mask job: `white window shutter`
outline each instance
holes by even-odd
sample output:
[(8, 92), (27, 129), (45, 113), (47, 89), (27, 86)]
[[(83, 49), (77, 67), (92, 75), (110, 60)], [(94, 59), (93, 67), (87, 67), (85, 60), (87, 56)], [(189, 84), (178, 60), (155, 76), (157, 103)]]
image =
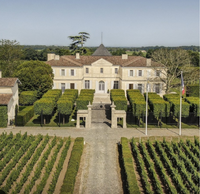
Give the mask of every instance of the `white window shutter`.
[(98, 81), (96, 81), (96, 91), (95, 91), (96, 93), (99, 89), (98, 88)]
[(126, 84), (126, 88), (128, 91), (129, 87), (129, 83)]
[(133, 70), (133, 76), (135, 76), (135, 70)]
[(92, 89), (92, 81), (90, 79), (90, 89)]
[(149, 82), (149, 88), (148, 92), (151, 92), (151, 84)]
[(111, 81), (111, 89), (113, 89), (114, 83), (114, 81)]
[(77, 84), (75, 82), (74, 87), (74, 89), (77, 89)]
[(130, 70), (128, 70), (128, 75), (130, 78)]

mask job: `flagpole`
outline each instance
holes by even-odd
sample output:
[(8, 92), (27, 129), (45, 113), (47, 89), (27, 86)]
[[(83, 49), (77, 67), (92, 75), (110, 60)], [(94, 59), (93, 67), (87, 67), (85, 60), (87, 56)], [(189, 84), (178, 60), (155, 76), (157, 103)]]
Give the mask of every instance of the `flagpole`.
[(180, 93), (180, 107), (179, 120), (179, 134), (181, 137), (181, 120), (182, 106), (182, 70), (181, 72), (181, 80)]
[(148, 79), (147, 77), (147, 81), (146, 92), (146, 120), (145, 131), (145, 135), (147, 135), (147, 124), (148, 110)]

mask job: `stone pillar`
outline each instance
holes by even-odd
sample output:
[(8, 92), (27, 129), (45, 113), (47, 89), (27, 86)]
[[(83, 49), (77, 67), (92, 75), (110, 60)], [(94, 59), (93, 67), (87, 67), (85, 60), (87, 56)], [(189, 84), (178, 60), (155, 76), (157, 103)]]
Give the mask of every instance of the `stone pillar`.
[(80, 118), (77, 113), (77, 121), (76, 128), (80, 128)]
[(123, 128), (127, 128), (126, 123), (126, 111), (125, 114), (123, 117)]
[(91, 128), (91, 112), (92, 104), (91, 106), (90, 101), (88, 106), (87, 104), (88, 110), (88, 115), (86, 121), (86, 128)]
[(117, 106), (115, 106), (113, 101), (111, 107), (110, 105), (111, 109), (111, 128), (117, 128), (117, 119), (115, 115), (115, 108)]

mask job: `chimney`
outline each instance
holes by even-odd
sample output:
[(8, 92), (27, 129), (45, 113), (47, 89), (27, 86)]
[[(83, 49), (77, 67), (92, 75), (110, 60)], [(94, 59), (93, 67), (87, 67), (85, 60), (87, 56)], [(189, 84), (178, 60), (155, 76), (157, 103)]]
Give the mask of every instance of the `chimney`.
[(0, 69), (0, 78), (2, 78), (2, 71)]
[(49, 61), (53, 59), (55, 59), (55, 54), (53, 53), (48, 53), (47, 56), (47, 61)]
[(78, 53), (76, 53), (76, 59), (80, 59), (80, 54)]
[(128, 59), (128, 54), (122, 54), (122, 59)]
[(146, 61), (146, 66), (151, 66), (151, 58), (147, 58)]
[(57, 60), (61, 59), (60, 58), (60, 56), (59, 55), (55, 55), (54, 59)]

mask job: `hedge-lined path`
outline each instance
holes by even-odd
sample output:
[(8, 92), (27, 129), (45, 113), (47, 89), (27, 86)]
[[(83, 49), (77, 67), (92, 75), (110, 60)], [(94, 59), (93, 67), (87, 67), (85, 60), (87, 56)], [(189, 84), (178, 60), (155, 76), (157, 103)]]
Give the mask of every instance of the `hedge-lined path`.
[[(73, 128), (69, 128), (31, 127), (20, 127), (0, 129), (0, 133), (4, 132), (8, 133), (12, 131), (14, 135), (15, 134), (21, 131), (22, 135), (26, 132), (29, 134), (37, 135), (38, 134), (46, 135), (47, 133), (51, 136), (57, 135), (55, 136), (66, 137), (70, 136), (73, 138), (80, 137), (84, 137), (86, 145), (84, 149), (84, 156), (82, 162), (81, 161), (82, 169), (80, 173), (80, 180), (79, 193), (97, 194), (100, 193), (123, 193), (122, 189), (122, 185), (120, 175), (120, 171), (118, 163), (118, 159), (117, 144), (120, 140), (121, 137), (125, 137), (129, 138), (136, 137), (145, 137), (144, 129), (130, 129), (132, 128), (124, 129), (120, 128), (114, 129), (109, 128), (107, 124), (101, 123), (94, 123), (91, 129), (80, 128), (80, 129)], [(178, 133), (180, 129), (152, 129), (148, 131), (148, 137), (153, 136), (174, 136), (179, 137)], [(182, 134), (186, 136), (199, 136), (199, 129), (182, 129)]]

